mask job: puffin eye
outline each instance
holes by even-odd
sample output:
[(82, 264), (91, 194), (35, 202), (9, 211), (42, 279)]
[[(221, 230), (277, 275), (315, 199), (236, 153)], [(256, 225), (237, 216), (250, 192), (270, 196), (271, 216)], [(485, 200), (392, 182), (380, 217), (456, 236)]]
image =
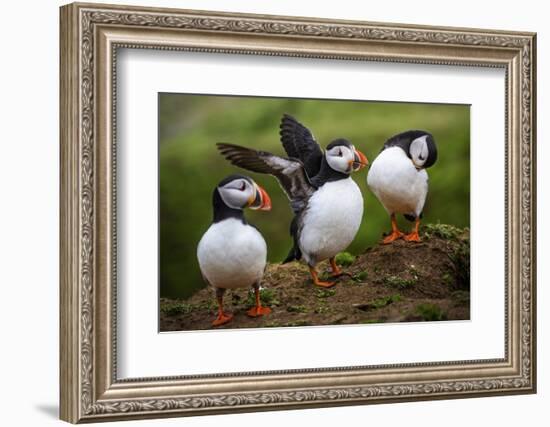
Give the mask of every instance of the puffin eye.
[(244, 191), (246, 187), (245, 183), (243, 182), (241, 182), (241, 184), (240, 191)]
[(343, 154), (341, 149), (339, 149), (338, 154), (339, 157), (342, 157)]

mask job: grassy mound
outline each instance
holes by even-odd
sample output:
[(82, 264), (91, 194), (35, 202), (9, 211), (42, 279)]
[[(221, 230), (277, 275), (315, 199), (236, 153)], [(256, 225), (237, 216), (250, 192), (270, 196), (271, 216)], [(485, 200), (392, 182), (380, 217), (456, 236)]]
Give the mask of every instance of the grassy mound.
[[(249, 318), (245, 311), (255, 304), (253, 294), (247, 289), (226, 292), (225, 309), (235, 315), (233, 321), (221, 328), (244, 328), (377, 323), (394, 322), (460, 320), (469, 319), (470, 295), (470, 275), (469, 231), (444, 224), (428, 224), (421, 229), (422, 243), (410, 243), (400, 240), (388, 245), (377, 245), (356, 256), (345, 253), (338, 255), (337, 260), (346, 274), (338, 278), (335, 286), (329, 289), (314, 287), (307, 268), (303, 263), (277, 264), (269, 265), (262, 284), (261, 297), (263, 304), (272, 308), (272, 314), (261, 318)], [(217, 307), (212, 289), (204, 289), (185, 300), (161, 299), (160, 331), (166, 331), (210, 329)], [(328, 263), (319, 264), (319, 271), (329, 270)], [(331, 280), (326, 271), (323, 275), (323, 280)]]

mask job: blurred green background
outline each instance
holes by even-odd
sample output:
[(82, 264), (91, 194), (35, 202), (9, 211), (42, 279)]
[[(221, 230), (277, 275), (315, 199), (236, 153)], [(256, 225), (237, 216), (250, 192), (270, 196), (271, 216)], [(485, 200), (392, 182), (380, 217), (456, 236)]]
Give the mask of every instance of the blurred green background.
[[(465, 105), (429, 104), (243, 97), (175, 94), (163, 94), (159, 95), (160, 223), (160, 296), (171, 298), (186, 298), (204, 286), (196, 258), (196, 247), (202, 235), (210, 225), (212, 216), (211, 197), (216, 184), (227, 175), (237, 172), (249, 175), (267, 190), (272, 199), (273, 209), (269, 212), (246, 210), (247, 219), (259, 228), (268, 244), (268, 258), (270, 262), (280, 262), (287, 254), (292, 244), (288, 230), (292, 215), (287, 199), (274, 177), (251, 173), (232, 167), (217, 151), (215, 142), (228, 142), (269, 151), (281, 155), (286, 155), (279, 140), (279, 123), (283, 113), (291, 114), (311, 130), (323, 148), (332, 140), (339, 137), (347, 138), (373, 162), (387, 138), (408, 129), (422, 129), (433, 133), (438, 149), (438, 162), (428, 170), (430, 178), (429, 194), (424, 211), (424, 222), (441, 222), (463, 227), (469, 227), (470, 197), (470, 107)], [(380, 239), (383, 232), (390, 231), (390, 220), (385, 211), (366, 185), (367, 168), (352, 175), (363, 192), (365, 206), (364, 217), (360, 230), (349, 249), (350, 253), (360, 253)], [(408, 230), (412, 224), (400, 217), (401, 228)]]

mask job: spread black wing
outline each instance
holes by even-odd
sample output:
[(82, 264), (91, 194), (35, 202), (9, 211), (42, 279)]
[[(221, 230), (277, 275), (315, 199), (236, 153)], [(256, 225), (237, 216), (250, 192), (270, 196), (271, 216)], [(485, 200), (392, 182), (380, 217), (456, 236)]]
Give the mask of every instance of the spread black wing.
[(223, 143), (218, 143), (217, 146), (223, 156), (233, 164), (250, 171), (259, 173), (270, 174), (276, 177), (291, 202), (291, 206), (294, 213), (298, 214), (304, 210), (307, 205), (307, 201), (316, 189), (310, 182), (304, 166), (300, 160), (288, 158), (280, 157), (270, 153), (236, 145)]
[(281, 121), (280, 128), (280, 135), (282, 144), (288, 156), (294, 158), (298, 159), (302, 162), (309, 177), (311, 178), (318, 174), (322, 162), (323, 152), (310, 131), (293, 117), (287, 114), (284, 114)]

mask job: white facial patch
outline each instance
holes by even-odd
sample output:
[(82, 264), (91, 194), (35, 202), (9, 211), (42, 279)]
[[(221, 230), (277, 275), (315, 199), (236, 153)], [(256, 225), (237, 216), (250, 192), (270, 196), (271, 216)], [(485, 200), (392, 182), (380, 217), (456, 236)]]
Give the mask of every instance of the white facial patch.
[(346, 146), (334, 146), (329, 150), (326, 151), (326, 158), (328, 163), (331, 168), (339, 172), (345, 173), (349, 173), (352, 171), (352, 167), (354, 159), (354, 154), (353, 150)]
[(219, 194), (226, 205), (235, 209), (242, 209), (248, 205), (249, 200), (254, 200), (255, 194), (255, 189), (246, 179), (238, 179), (228, 183), (222, 187), (218, 187)]
[(409, 150), (412, 160), (416, 167), (420, 168), (424, 165), (427, 160), (429, 153), (428, 145), (427, 140), (428, 135), (423, 135), (412, 142), (410, 146)]

